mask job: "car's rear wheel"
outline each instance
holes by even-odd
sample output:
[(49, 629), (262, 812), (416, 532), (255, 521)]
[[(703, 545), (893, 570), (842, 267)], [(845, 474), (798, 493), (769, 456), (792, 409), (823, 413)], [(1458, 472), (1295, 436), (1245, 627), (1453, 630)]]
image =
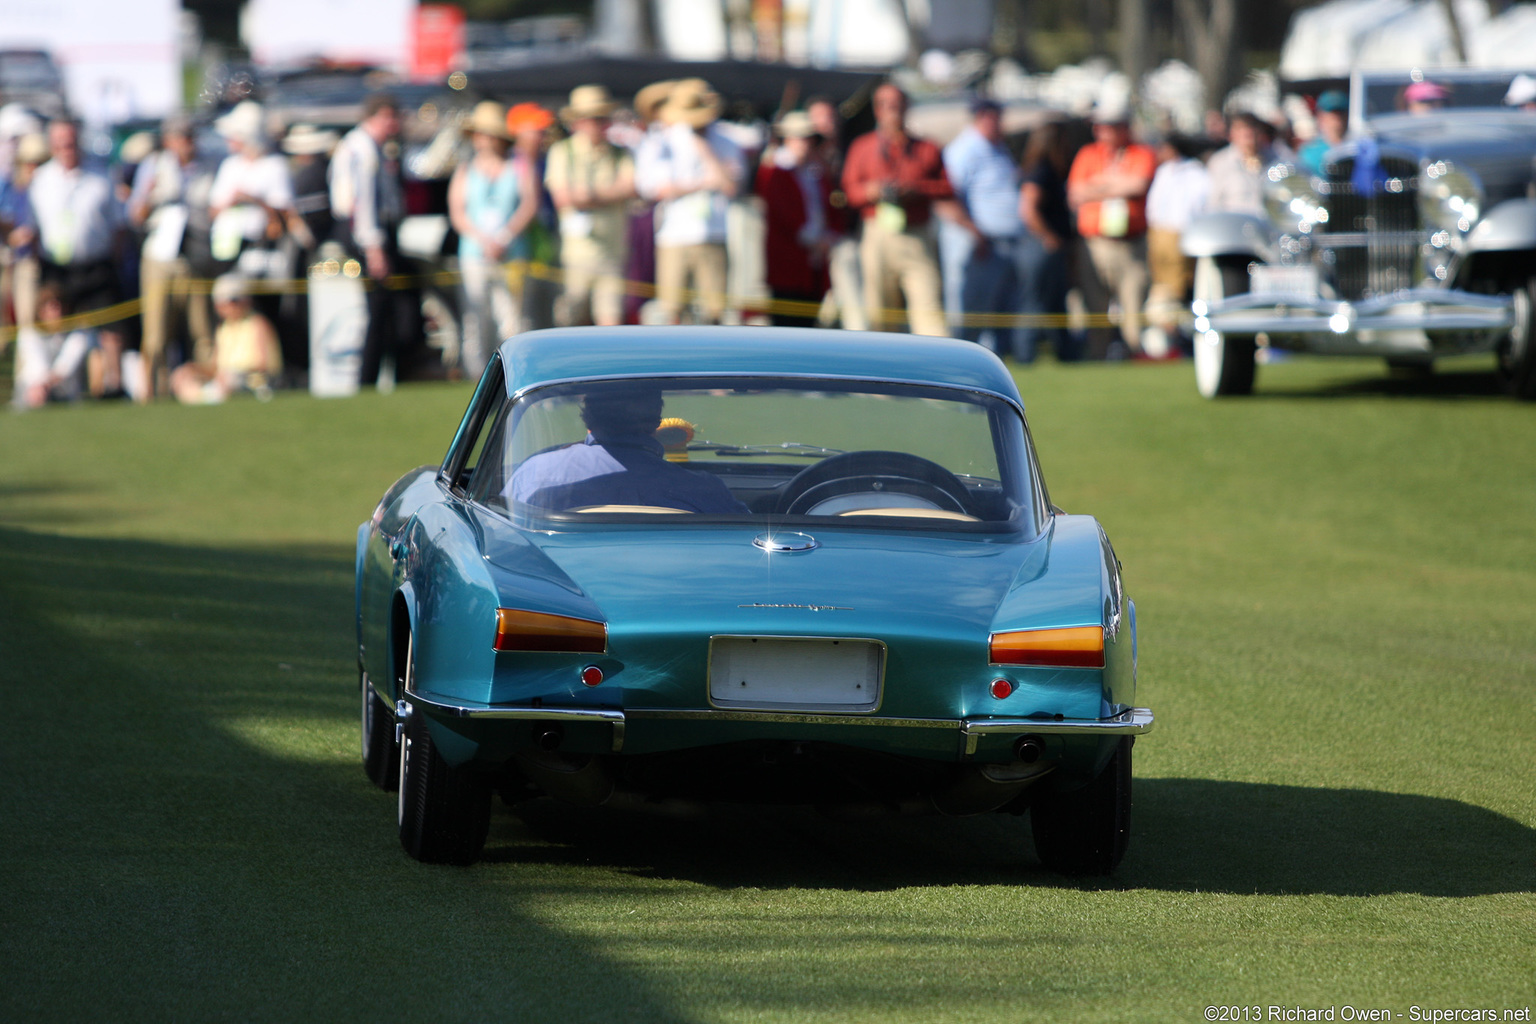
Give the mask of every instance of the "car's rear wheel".
[[(1251, 394), (1254, 386), (1256, 359), (1256, 345), (1253, 336), (1227, 336), (1215, 331), (1196, 332), (1193, 346), (1197, 388), (1205, 398)], [(1247, 259), (1239, 260), (1228, 257), (1200, 257), (1196, 263), (1193, 285), (1193, 298), (1209, 306), (1231, 296), (1248, 292)]]
[(406, 714), (401, 747), (398, 816), (400, 841), (409, 856), (426, 863), (470, 864), (479, 858), (488, 833), (492, 795), (491, 779), (470, 766), (449, 766), (436, 749), (423, 712)]
[(387, 792), (397, 788), (399, 760), (395, 737), (396, 729), (394, 716), (388, 705), (375, 691), (366, 674), (360, 671), (361, 711), (361, 750), (363, 767), (369, 779)]
[(1107, 875), (1120, 864), (1128, 846), (1132, 787), (1131, 757), (1132, 739), (1125, 736), (1099, 776), (1086, 786), (1076, 790), (1044, 793), (1032, 804), (1030, 812), (1034, 843), (1042, 864), (1050, 870), (1073, 875)]
[(1532, 278), (1515, 292), (1515, 326), (1498, 351), (1498, 371), (1501, 382), (1508, 393), (1520, 400), (1536, 400), (1536, 278)]

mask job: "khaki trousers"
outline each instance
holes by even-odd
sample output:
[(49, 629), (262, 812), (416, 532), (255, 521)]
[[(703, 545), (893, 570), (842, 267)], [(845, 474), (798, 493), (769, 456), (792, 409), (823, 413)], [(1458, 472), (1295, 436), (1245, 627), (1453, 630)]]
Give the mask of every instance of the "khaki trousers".
[[(1084, 239), (1093, 273), (1081, 275), (1084, 296), (1091, 312), (1105, 312), (1112, 297), (1118, 300), (1121, 318), (1120, 329), (1121, 338), (1132, 351), (1139, 348), (1141, 324), (1140, 314), (1147, 288), (1146, 241), (1144, 237), (1130, 238), (1109, 238), (1090, 236)], [(1103, 358), (1103, 342), (1091, 340), (1091, 357)], [(1103, 332), (1090, 332), (1090, 339), (1103, 339)]]
[(924, 234), (911, 229), (897, 233), (887, 230), (871, 217), (863, 221), (863, 233), (860, 245), (860, 261), (863, 278), (864, 298), (870, 330), (892, 330), (900, 321), (899, 310), (904, 299), (910, 330), (915, 334), (942, 337), (949, 334), (942, 307), (939, 269)]
[(209, 295), (190, 294), (187, 288), (192, 276), (186, 260), (179, 258), (172, 261), (141, 260), (141, 319), (142, 333), (141, 350), (146, 398), (165, 389), (161, 386), (166, 368), (165, 352), (168, 342), (184, 320), (194, 349), (185, 355), (189, 361), (204, 353), (212, 354), (212, 332)]
[(690, 280), (705, 323), (719, 323), (725, 310), (727, 279), (727, 252), (725, 244), (699, 244), (683, 246), (657, 246), (655, 252), (657, 300), (664, 323), (677, 323), (686, 301), (686, 290)]
[(1185, 308), (1193, 279), (1194, 260), (1182, 253), (1180, 246), (1181, 232), (1172, 229), (1151, 227), (1147, 237), (1147, 258), (1151, 283), (1146, 304), (1147, 318), (1161, 325), (1170, 325), (1178, 320)]
[(555, 307), (555, 321), (558, 326), (577, 326), (595, 323), (606, 326), (619, 325), (623, 319), (624, 282), (622, 254), (612, 254), (590, 238), (566, 237), (562, 245), (563, 292)]

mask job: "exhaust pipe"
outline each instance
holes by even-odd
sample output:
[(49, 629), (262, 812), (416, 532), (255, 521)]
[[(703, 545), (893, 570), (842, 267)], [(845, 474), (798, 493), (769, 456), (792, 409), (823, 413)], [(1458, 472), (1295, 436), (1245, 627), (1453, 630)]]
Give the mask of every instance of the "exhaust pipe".
[(1013, 745), (1014, 754), (1018, 760), (1026, 764), (1034, 764), (1041, 758), (1045, 750), (1045, 742), (1040, 736), (1031, 734), (1020, 737)]

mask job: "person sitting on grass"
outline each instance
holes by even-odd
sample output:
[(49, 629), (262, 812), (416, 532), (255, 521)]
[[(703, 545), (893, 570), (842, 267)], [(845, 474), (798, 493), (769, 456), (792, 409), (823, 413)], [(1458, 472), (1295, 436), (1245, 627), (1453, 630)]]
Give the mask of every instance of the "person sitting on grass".
[(272, 397), (270, 382), (282, 369), (281, 351), (276, 333), (270, 321), (253, 310), (245, 279), (237, 274), (225, 274), (215, 281), (212, 293), (213, 304), (220, 321), (214, 339), (214, 357), (212, 362), (189, 362), (177, 368), (171, 375), (172, 392), (180, 402), (191, 404), (211, 404), (221, 402), (234, 393), (249, 390), (264, 402)]
[(96, 347), (94, 332), (85, 329), (65, 330), (60, 326), (67, 313), (63, 290), (58, 284), (50, 282), (39, 287), (36, 300), (37, 325), (22, 327), (18, 333), (14, 397), (13, 404), (20, 409), (38, 408), (51, 401), (73, 401), (81, 396), (86, 380), (87, 355)]

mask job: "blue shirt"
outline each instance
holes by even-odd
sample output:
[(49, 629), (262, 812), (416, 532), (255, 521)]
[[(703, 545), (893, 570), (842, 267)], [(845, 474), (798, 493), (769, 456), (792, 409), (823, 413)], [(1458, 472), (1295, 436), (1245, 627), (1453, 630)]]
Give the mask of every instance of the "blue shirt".
[(988, 237), (1018, 237), (1025, 232), (1018, 210), (1020, 188), (1018, 168), (1006, 146), (987, 141), (974, 127), (968, 127), (942, 151), (946, 172), (957, 198), (962, 202), (979, 230)]
[(707, 514), (747, 513), (749, 509), (733, 497), (722, 481), (707, 472), (690, 470), (665, 460), (663, 447), (652, 435), (630, 436), (598, 440), (589, 434), (585, 442), (530, 456), (515, 471), (508, 489), (512, 499), (560, 511), (598, 505), (649, 505)]
[[(25, 189), (17, 188), (12, 181), (7, 180), (0, 183), (0, 223), (4, 223), (11, 229), (22, 227), (36, 227), (36, 221)], [(30, 256), (33, 248), (32, 243), (17, 249), (15, 254), (18, 258)], [(0, 245), (4, 245), (4, 239), (0, 237)]]

